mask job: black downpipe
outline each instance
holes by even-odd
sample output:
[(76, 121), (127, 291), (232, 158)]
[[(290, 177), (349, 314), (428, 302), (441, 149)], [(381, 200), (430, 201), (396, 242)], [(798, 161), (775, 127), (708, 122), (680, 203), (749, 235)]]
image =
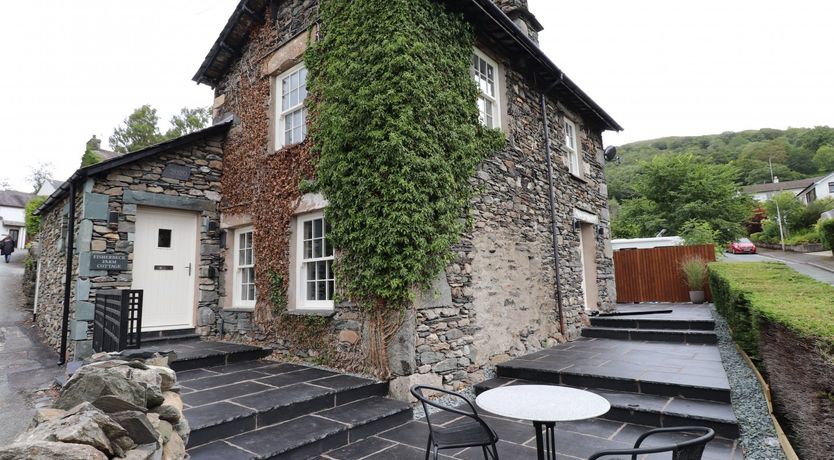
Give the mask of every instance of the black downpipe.
[(552, 156), (550, 147), (549, 126), (546, 103), (546, 95), (558, 82), (552, 85), (541, 93), (541, 102), (542, 120), (544, 131), (544, 143), (548, 177), (549, 193), (549, 202), (551, 222), (552, 238), (552, 246), (554, 258), (554, 266), (556, 285), (556, 294), (557, 308), (560, 324), (560, 331), (565, 337), (565, 322), (563, 314), (562, 292), (559, 267), (560, 261), (558, 247), (558, 232), (555, 209), (555, 194), (553, 180), (553, 171)]
[(66, 265), (64, 295), (63, 306), (60, 353), (58, 365), (63, 365), (66, 361), (68, 328), (71, 288), (72, 282), (74, 238), (75, 208), (75, 183), (70, 180), (69, 187), (69, 202), (66, 247)]

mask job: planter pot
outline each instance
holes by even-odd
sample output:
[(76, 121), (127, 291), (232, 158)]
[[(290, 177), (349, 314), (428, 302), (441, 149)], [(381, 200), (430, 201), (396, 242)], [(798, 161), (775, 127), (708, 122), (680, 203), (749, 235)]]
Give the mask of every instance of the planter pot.
[(691, 302), (695, 304), (699, 304), (704, 303), (705, 299), (705, 292), (702, 290), (698, 291), (689, 291), (689, 294)]

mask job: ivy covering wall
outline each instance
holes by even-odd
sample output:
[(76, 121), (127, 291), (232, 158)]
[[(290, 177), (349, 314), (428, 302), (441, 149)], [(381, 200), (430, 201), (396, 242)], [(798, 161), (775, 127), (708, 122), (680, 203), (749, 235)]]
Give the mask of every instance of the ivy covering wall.
[(323, 36), (307, 52), (304, 59), (309, 71), (310, 127), (313, 148), (319, 155), (314, 186), (330, 200), (325, 214), (331, 225), (331, 239), (340, 252), (336, 268), (342, 294), (373, 312), (395, 311), (410, 303), (414, 287), (427, 284), (445, 267), (451, 256), (450, 247), (468, 226), (467, 207), (474, 190), (468, 182), (480, 161), (503, 145), (504, 138), (500, 131), (486, 129), (479, 123), (476, 102), (477, 90), (468, 72), (474, 44), (474, 32), (460, 15), (447, 11), (441, 3), (430, 0), (367, 0), (360, 2), (321, 0), (320, 9)]

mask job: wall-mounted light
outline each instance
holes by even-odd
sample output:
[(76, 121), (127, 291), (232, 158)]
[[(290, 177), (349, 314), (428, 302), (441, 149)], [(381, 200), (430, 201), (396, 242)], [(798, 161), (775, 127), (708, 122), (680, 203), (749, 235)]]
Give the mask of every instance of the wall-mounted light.
[(118, 227), (119, 213), (114, 211), (110, 211), (108, 215), (108, 224), (109, 228), (113, 229), (117, 229)]
[(605, 229), (602, 225), (598, 225), (597, 227), (598, 235), (602, 237), (605, 233)]
[(221, 249), (226, 249), (227, 243), (227, 231), (221, 231), (219, 237), (219, 245)]
[(577, 231), (581, 229), (581, 227), (582, 223), (578, 220), (574, 220), (573, 223), (573, 229)]

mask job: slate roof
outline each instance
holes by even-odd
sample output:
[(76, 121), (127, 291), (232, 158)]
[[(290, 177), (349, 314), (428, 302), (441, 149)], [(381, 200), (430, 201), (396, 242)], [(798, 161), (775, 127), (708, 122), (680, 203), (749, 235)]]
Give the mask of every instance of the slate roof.
[(27, 202), (36, 196), (35, 194), (10, 190), (3, 191), (0, 191), (0, 206), (24, 208)]
[(742, 190), (746, 193), (750, 194), (775, 191), (797, 189), (803, 189), (814, 183), (822, 177), (814, 177), (816, 178), (811, 178), (789, 181), (774, 183), (770, 183), (756, 184), (743, 187)]
[[(588, 123), (605, 130), (622, 131), (622, 127), (558, 68), (522, 30), (491, 0), (444, 0), (451, 10), (461, 12), (467, 20), (475, 26), (476, 30), (489, 40), (506, 55), (524, 62), (517, 69), (523, 69), (529, 81), (535, 81), (542, 91), (554, 96), (583, 117)], [(237, 59), (248, 40), (249, 32), (255, 24), (265, 21), (264, 14), (269, 0), (241, 0), (193, 78), (196, 82), (216, 86)]]

